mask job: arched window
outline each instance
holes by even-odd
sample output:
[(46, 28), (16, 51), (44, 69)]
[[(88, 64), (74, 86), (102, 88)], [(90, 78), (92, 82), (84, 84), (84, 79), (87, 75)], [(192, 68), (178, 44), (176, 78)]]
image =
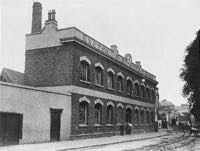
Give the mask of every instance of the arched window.
[(149, 124), (150, 122), (150, 117), (149, 119), (150, 114), (149, 116), (149, 111), (146, 111), (146, 123)]
[(121, 91), (119, 92), (123, 91), (123, 79), (121, 75), (120, 74), (117, 78), (117, 81), (118, 91)]
[(151, 123), (154, 123), (154, 112), (152, 110), (151, 115)]
[(141, 87), (141, 95), (144, 99), (145, 97), (145, 89), (143, 85)]
[(135, 117), (135, 123), (138, 124), (139, 124), (139, 113), (138, 109), (135, 109), (135, 115), (134, 113)]
[(139, 84), (137, 83), (135, 83), (135, 95), (138, 96), (139, 96)]
[(88, 102), (84, 101), (83, 101), (79, 103), (79, 124), (88, 124), (88, 106), (89, 106)]
[(120, 106), (118, 106), (117, 109), (117, 122), (118, 124), (122, 124), (123, 114), (123, 108)]
[(132, 123), (132, 107), (127, 107), (126, 110), (126, 123)]
[(127, 92), (128, 94), (132, 94), (132, 81), (129, 79), (127, 79)]
[(144, 124), (144, 110), (141, 110), (141, 124)]
[(108, 105), (107, 108), (107, 124), (113, 124), (113, 106), (112, 105)]
[(102, 104), (98, 103), (96, 104), (95, 105), (95, 124), (97, 124), (101, 125), (102, 121)]
[(95, 83), (98, 85), (103, 85), (103, 69), (99, 66), (98, 65), (95, 69)]
[(147, 100), (150, 100), (150, 91), (148, 87), (146, 90), (146, 96)]
[(81, 75), (80, 79), (84, 81), (90, 81), (90, 76), (89, 63), (87, 61), (83, 60), (80, 62), (81, 70)]
[(155, 93), (153, 89), (151, 91), (151, 100), (154, 101), (155, 101)]
[(114, 87), (114, 76), (112, 72), (110, 71), (106, 74), (108, 75), (107, 82), (108, 88), (113, 89)]

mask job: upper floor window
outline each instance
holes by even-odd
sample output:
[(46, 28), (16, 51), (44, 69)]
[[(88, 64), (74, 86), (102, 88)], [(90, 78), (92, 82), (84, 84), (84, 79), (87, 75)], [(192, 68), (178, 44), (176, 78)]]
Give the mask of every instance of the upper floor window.
[(123, 80), (122, 76), (119, 75), (117, 78), (117, 83), (118, 91), (123, 91)]
[(143, 85), (141, 87), (141, 95), (144, 99), (145, 97), (145, 89)]
[(146, 90), (146, 96), (147, 100), (150, 100), (150, 91), (148, 87)]
[(107, 82), (108, 88), (113, 89), (114, 87), (114, 76), (112, 72), (110, 71), (109, 70), (108, 75)]
[(98, 85), (103, 85), (103, 71), (101, 67), (97, 66), (95, 69), (95, 83)]
[(135, 83), (135, 95), (138, 96), (139, 96), (139, 84), (137, 83)]
[(86, 81), (90, 81), (90, 77), (89, 74), (90, 76), (89, 63), (87, 61), (83, 60), (80, 62), (81, 70), (81, 80)]
[(151, 100), (154, 101), (155, 101), (155, 93), (153, 89), (151, 91)]
[(132, 94), (132, 81), (129, 79), (127, 79), (127, 92), (128, 94)]

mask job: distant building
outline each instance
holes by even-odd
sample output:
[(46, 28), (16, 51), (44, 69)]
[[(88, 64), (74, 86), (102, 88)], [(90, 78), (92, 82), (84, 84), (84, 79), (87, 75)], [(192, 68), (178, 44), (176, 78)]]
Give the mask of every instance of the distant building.
[(177, 124), (182, 123), (188, 123), (186, 124), (193, 122), (193, 119), (189, 119), (191, 118), (190, 108), (188, 104), (181, 104), (181, 106), (176, 106), (175, 108), (176, 118)]
[[(130, 123), (133, 125), (133, 132), (153, 131), (156, 105), (156, 100), (158, 101), (158, 91), (156, 78), (154, 75), (143, 69), (140, 62), (133, 63), (131, 55), (127, 53), (124, 57), (119, 54), (117, 46), (113, 45), (109, 48), (78, 29), (74, 27), (59, 29), (54, 10), (48, 12), (48, 18), (45, 22), (45, 25), (42, 29), (42, 5), (38, 2), (34, 2), (33, 6), (32, 27), (32, 32), (26, 35), (25, 74), (23, 83), (25, 86), (13, 84), (15, 80), (9, 76), (5, 79), (6, 74), (2, 75), (3, 82), (0, 83), (1, 89), (4, 90), (0, 99), (0, 115), (9, 121), (12, 117), (17, 120), (13, 125), (21, 125), (16, 127), (13, 138), (18, 143), (27, 143), (65, 140), (69, 139), (106, 136), (119, 135), (120, 126)], [(0, 121), (0, 127), (7, 127)], [(8, 129), (5, 133), (10, 133)]]
[(163, 101), (159, 102), (159, 116), (161, 121), (162, 119), (162, 126), (163, 128), (167, 128), (169, 126), (167, 125), (175, 124), (175, 122), (176, 121), (172, 120), (176, 118), (172, 115), (174, 115), (174, 110), (175, 106), (172, 102), (165, 100), (161, 100)]

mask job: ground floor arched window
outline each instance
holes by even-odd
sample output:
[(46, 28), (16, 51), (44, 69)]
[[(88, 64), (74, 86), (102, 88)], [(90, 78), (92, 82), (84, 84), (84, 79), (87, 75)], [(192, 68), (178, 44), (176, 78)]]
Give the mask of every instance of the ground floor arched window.
[(144, 124), (144, 110), (141, 110), (141, 124)]
[(127, 108), (126, 111), (126, 123), (132, 123), (132, 109), (131, 108)]
[(146, 111), (146, 121), (148, 125), (150, 123), (149, 112), (150, 111)]
[(154, 123), (154, 112), (152, 110), (151, 115), (151, 123)]
[(88, 105), (89, 106), (88, 102), (84, 101), (82, 101), (81, 103), (80, 101), (79, 108), (79, 124), (88, 124), (88, 107), (89, 109)]
[(135, 124), (139, 124), (139, 112), (137, 108), (135, 111), (135, 115), (134, 113), (135, 117)]
[(107, 108), (107, 124), (113, 124), (113, 106), (112, 105), (108, 105)]
[(120, 105), (118, 108), (117, 106), (117, 122), (118, 124), (122, 124), (123, 114), (123, 109)]
[(95, 124), (99, 124), (99, 126), (102, 122), (102, 105), (100, 103), (96, 103), (98, 104), (95, 104)]

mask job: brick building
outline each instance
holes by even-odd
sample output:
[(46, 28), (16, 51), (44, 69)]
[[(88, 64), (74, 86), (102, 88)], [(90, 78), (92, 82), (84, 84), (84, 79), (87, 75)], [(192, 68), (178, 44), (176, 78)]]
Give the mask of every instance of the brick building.
[[(48, 11), (48, 19), (45, 21), (45, 25), (42, 29), (42, 5), (38, 2), (34, 2), (33, 6), (32, 23), (32, 29), (31, 33), (26, 35), (25, 71), (24, 76), (24, 85), (31, 87), (37, 87), (38, 90), (48, 91), (60, 94), (70, 94), (69, 107), (63, 107), (64, 110), (69, 109), (70, 122), (68, 122), (70, 138), (91, 137), (118, 135), (120, 126), (131, 122), (133, 126), (133, 133), (139, 132), (150, 131), (154, 131), (154, 123), (156, 103), (158, 97), (156, 77), (152, 74), (143, 69), (140, 62), (133, 63), (131, 55), (127, 54), (123, 57), (118, 52), (117, 46), (113, 45), (109, 48), (78, 29), (74, 27), (59, 29), (57, 27), (56, 14), (55, 10)], [(56, 106), (57, 100), (54, 100), (54, 106)], [(61, 124), (67, 121), (59, 121)], [(60, 129), (59, 123), (57, 128)], [(62, 117), (63, 115), (58, 114)], [(56, 110), (61, 110), (60, 108)]]
[(155, 76), (143, 69), (142, 68), (140, 62), (132, 63), (132, 59), (130, 54), (125, 55), (125, 58), (118, 53), (117, 45), (113, 45), (109, 48), (81, 31), (74, 27), (59, 29), (57, 28), (56, 13), (54, 10), (48, 12), (48, 20), (45, 21), (45, 25), (43, 29), (41, 27), (41, 14), (42, 8), (40, 3), (34, 3), (33, 10), (32, 33), (26, 35), (25, 84), (31, 86), (54, 90), (61, 92), (68, 92), (72, 93), (72, 101), (71, 136), (76, 137), (96, 135), (113, 135), (119, 132), (119, 126), (128, 122), (134, 124), (134, 131), (145, 130), (152, 130), (154, 126), (153, 123), (154, 119), (155, 101), (155, 94), (157, 82)]

